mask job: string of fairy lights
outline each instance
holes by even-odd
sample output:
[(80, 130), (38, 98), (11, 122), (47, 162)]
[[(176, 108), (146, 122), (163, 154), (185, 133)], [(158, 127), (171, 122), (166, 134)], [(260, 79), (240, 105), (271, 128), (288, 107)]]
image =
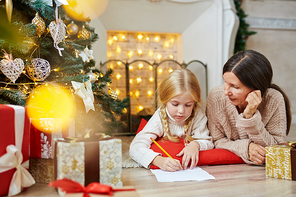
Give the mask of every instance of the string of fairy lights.
[[(142, 33), (134, 32), (117, 32), (111, 31), (107, 33), (107, 60), (116, 59), (122, 60), (117, 62), (111, 62), (107, 64), (107, 67), (112, 69), (114, 73), (112, 77), (112, 84), (108, 85), (114, 90), (115, 90), (119, 98), (124, 98), (126, 94), (125, 83), (126, 77), (125, 68), (122, 64), (122, 61), (130, 62), (140, 59), (141, 60), (145, 60), (151, 63), (156, 62), (160, 62), (168, 59), (173, 60), (177, 60), (178, 43), (179, 35), (177, 34)], [(144, 62), (140, 61), (129, 65), (129, 78), (130, 90), (129, 94), (131, 101), (131, 113), (135, 114), (146, 108), (154, 107), (154, 76), (153, 78), (154, 67)], [(177, 64), (167, 63), (157, 68), (158, 84), (164, 76), (174, 70), (179, 68)]]

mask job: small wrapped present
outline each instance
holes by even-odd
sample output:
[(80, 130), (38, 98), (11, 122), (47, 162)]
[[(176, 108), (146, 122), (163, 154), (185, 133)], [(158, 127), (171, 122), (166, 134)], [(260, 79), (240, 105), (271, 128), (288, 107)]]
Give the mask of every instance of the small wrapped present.
[(15, 195), (21, 192), (23, 188), (31, 186), (35, 183), (34, 179), (28, 171), (29, 163), (29, 140), (30, 142), (29, 128), (30, 124), (29, 119), (26, 113), (26, 108), (21, 106), (11, 105), (6, 105), (0, 104), (0, 123), (1, 127), (0, 138), (0, 180), (1, 184), (0, 189), (0, 196), (7, 195)]
[(67, 137), (69, 136), (74, 137), (75, 135), (75, 125), (73, 119), (69, 119), (68, 122), (68, 127), (66, 130), (62, 130), (62, 119), (60, 118), (40, 118), (39, 120), (41, 125), (44, 129), (45, 132), (41, 131), (36, 128), (31, 123), (30, 132), (30, 158), (39, 159), (39, 158), (48, 159), (53, 159), (54, 155), (54, 140), (57, 138)]
[(271, 177), (277, 178), (281, 179), (296, 180), (296, 149), (294, 148), (296, 144), (292, 143), (284, 143), (286, 144), (276, 145), (266, 147), (266, 176)]
[(58, 179), (67, 178), (76, 181), (85, 186), (93, 182), (100, 182), (100, 183), (118, 187), (118, 186), (122, 186), (122, 179), (121, 175), (122, 169), (122, 145), (120, 139), (106, 138), (98, 139), (92, 138), (82, 138), (78, 139), (74, 138), (66, 138), (63, 140), (57, 140), (55, 146), (55, 178)]
[(49, 183), (54, 180), (54, 160), (52, 159), (38, 159), (30, 158), (29, 161), (29, 171), (35, 180), (36, 183)]

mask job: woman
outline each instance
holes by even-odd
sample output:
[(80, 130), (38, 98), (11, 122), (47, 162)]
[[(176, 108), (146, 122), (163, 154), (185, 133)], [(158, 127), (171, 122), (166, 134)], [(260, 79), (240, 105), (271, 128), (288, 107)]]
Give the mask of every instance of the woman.
[(272, 68), (270, 63), (264, 55), (252, 50), (245, 50), (237, 53), (230, 58), (223, 67), (223, 76), (225, 84), (212, 89), (208, 95), (206, 111), (208, 119), (208, 127), (214, 142), (215, 148), (226, 149), (241, 157), (247, 163), (260, 165), (265, 162), (265, 147), (280, 143), (286, 142), (286, 136), (289, 131), (291, 123), (291, 115), (289, 99), (283, 91), (276, 85), (271, 83), (273, 74)]

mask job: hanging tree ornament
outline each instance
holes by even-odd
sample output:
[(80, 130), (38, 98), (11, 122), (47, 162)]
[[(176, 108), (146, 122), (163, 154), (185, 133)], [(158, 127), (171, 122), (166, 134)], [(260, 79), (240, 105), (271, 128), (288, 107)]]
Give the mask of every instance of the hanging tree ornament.
[(94, 83), (97, 79), (97, 75), (96, 74), (92, 72), (92, 70), (90, 70), (90, 72), (85, 75), (89, 76), (89, 79), (91, 83)]
[(12, 0), (6, 0), (5, 3), (5, 5), (7, 16), (9, 23), (11, 22), (12, 11), (13, 7)]
[(89, 62), (89, 60), (94, 58), (92, 54), (93, 54), (93, 50), (89, 50), (87, 46), (84, 50), (85, 51), (80, 51), (79, 56), (81, 56), (84, 62)]
[(45, 31), (45, 23), (43, 19), (39, 16), (38, 11), (32, 21), (33, 22), (31, 23), (36, 25), (36, 34), (39, 36), (37, 37), (41, 37), (41, 36)]
[(89, 37), (90, 39), (90, 32), (86, 29), (84, 25), (83, 25), (81, 30), (78, 32), (77, 36), (80, 40), (80, 38), (84, 40), (88, 39)]
[(71, 23), (67, 25), (67, 33), (70, 35), (76, 35), (77, 34), (79, 29), (77, 25), (72, 21)]
[(30, 77), (33, 81), (43, 81), (49, 76), (51, 72), (51, 68), (49, 63), (47, 60), (40, 58), (35, 58), (33, 59), (32, 59), (30, 64), (28, 64), (27, 68), (27, 72)]
[(49, 30), (54, 41), (54, 47), (59, 51), (59, 55), (62, 56), (61, 50), (64, 50), (64, 48), (59, 48), (58, 44), (63, 41), (64, 42), (65, 42), (66, 28), (66, 26), (61, 19), (58, 18), (58, 7), (56, 7), (56, 21), (52, 21), (49, 25)]
[(18, 58), (17, 58), (13, 60), (12, 54), (7, 54), (4, 50), (4, 58), (6, 59), (2, 59), (0, 63), (0, 69), (4, 75), (8, 78), (14, 83), (18, 78), (22, 72), (24, 68), (24, 63), (22, 59)]

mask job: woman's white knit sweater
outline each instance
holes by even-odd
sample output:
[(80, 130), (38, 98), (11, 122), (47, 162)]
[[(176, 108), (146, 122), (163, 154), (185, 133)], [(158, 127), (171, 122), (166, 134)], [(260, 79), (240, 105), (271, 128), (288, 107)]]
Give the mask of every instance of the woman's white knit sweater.
[[(137, 134), (131, 143), (129, 152), (132, 159), (141, 164), (143, 167), (148, 168), (149, 165), (157, 155), (160, 155), (160, 153), (157, 153), (150, 149), (152, 142), (151, 137), (154, 139), (165, 136), (160, 114), (160, 109), (158, 109), (150, 119), (142, 131)], [(200, 145), (200, 150), (205, 150), (212, 149), (214, 146), (209, 135), (209, 132), (207, 128), (207, 119), (203, 110), (200, 106), (196, 111), (193, 119), (192, 120), (188, 130), (188, 134), (194, 138), (196, 138)], [(171, 134), (183, 138), (185, 137), (184, 129), (185, 121), (179, 122), (174, 121), (169, 115), (168, 117), (168, 123)]]
[(250, 142), (253, 142), (264, 147), (280, 143), (286, 142), (286, 129), (287, 129), (285, 104), (284, 99), (281, 93), (275, 89), (269, 88), (266, 92), (262, 99), (262, 101), (253, 117), (249, 119), (244, 119), (242, 112), (240, 115), (236, 107), (231, 104), (227, 96), (224, 95), (223, 84), (211, 90), (208, 96), (207, 102), (206, 113), (208, 120), (208, 127), (214, 142), (215, 148), (226, 149), (241, 157), (246, 163), (253, 164), (249, 159), (248, 149)]

